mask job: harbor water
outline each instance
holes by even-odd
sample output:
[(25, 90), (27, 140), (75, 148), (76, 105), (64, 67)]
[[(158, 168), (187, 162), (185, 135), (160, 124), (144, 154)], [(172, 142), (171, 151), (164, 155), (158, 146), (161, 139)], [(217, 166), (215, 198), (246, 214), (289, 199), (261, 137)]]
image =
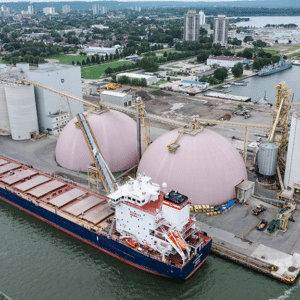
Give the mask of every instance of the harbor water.
[(290, 286), (210, 254), (207, 261), (189, 280), (179, 283), (143, 272), (125, 264), (91, 247), (17, 209), (1, 201), (0, 202), (1, 225), (0, 230), (1, 243), (0, 248), (0, 264), (1, 268), (0, 285), (0, 290), (13, 299), (20, 299), (24, 300), (41, 299), (53, 300), (62, 299), (92, 299), (212, 299), (217, 300), (232, 299), (299, 299), (300, 285), (299, 279), (294, 286)]
[(300, 70), (300, 66), (295, 65), (289, 69), (263, 77), (255, 76), (245, 79), (247, 86), (234, 86), (230, 87), (230, 94), (234, 95), (245, 96), (251, 97), (251, 101), (254, 102), (262, 98), (266, 91), (266, 94), (270, 103), (274, 104), (275, 100), (276, 93), (275, 86), (279, 84), (280, 82), (285, 81), (286, 85), (292, 90), (292, 95), (293, 101), (299, 103), (300, 101), (300, 89), (299, 80)]

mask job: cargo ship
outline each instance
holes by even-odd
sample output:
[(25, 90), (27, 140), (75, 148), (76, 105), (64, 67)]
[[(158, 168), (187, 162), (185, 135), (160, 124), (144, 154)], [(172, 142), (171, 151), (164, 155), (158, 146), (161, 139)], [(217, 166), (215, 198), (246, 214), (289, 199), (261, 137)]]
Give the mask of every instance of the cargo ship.
[(159, 185), (151, 182), (151, 178), (144, 175), (138, 175), (136, 179), (131, 179), (106, 197), (67, 181), (52, 174), (45, 173), (33, 168), (0, 155), (0, 199), (84, 242), (130, 265), (150, 273), (174, 279), (183, 280), (187, 279), (198, 270), (208, 257), (211, 247), (212, 239), (196, 227), (196, 221), (194, 216), (190, 214), (190, 203), (188, 197), (174, 191), (166, 193), (166, 184), (162, 184), (162, 191)]
[(287, 69), (292, 67), (293, 62), (286, 60), (284, 60), (282, 55), (281, 54), (279, 62), (268, 66), (266, 66), (259, 72), (258, 73), (259, 76), (264, 76), (279, 72)]

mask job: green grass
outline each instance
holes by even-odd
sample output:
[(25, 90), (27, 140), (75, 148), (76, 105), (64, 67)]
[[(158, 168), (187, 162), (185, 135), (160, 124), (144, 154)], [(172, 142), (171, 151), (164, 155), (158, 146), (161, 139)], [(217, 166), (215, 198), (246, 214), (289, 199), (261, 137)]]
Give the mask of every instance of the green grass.
[[(86, 61), (87, 56), (78, 56), (68, 55), (62, 54), (64, 55), (55, 56), (47, 58), (45, 59), (55, 59), (60, 61), (60, 63), (65, 64), (72, 64), (72, 61), (74, 61), (76, 65), (77, 61), (79, 61), (81, 63), (83, 59)], [(91, 60), (91, 57), (90, 58)]]
[[(129, 62), (121, 61), (123, 62), (117, 62), (104, 64), (91, 66), (89, 67), (85, 67), (81, 68), (81, 74), (82, 78), (87, 79), (99, 79), (100, 77), (105, 71), (108, 67), (115, 68), (119, 66), (121, 66), (125, 64), (132, 64)], [(128, 71), (123, 71), (126, 72)]]
[(182, 51), (177, 51), (174, 49), (170, 49), (172, 50), (165, 50), (155, 51), (155, 53), (159, 53), (164, 54), (166, 51), (167, 53), (174, 52), (180, 52)]

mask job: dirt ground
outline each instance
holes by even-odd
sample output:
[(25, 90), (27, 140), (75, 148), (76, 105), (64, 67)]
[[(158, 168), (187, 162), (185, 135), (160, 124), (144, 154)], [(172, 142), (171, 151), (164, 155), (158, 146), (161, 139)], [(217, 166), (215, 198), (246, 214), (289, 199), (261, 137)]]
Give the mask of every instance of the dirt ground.
[[(244, 108), (249, 108), (252, 112), (252, 117), (246, 120), (240, 116), (233, 116), (230, 121), (237, 122), (245, 122), (255, 124), (262, 124), (269, 125), (271, 120), (267, 117), (270, 115), (271, 109), (268, 107), (251, 103), (210, 98), (203, 95), (190, 96), (186, 94), (181, 94), (176, 92), (160, 90), (151, 88), (135, 88), (130, 91), (134, 100), (138, 95), (144, 99), (145, 109), (148, 113), (154, 114), (168, 118), (183, 121), (188, 123), (195, 118), (217, 120), (227, 114), (229, 114), (236, 110), (238, 105), (242, 104)], [(159, 123), (157, 124), (151, 121), (153, 126), (169, 130), (173, 128), (168, 125)], [(84, 98), (92, 102), (99, 102), (99, 96), (85, 96)], [(127, 90), (131, 87), (124, 86), (117, 91)]]

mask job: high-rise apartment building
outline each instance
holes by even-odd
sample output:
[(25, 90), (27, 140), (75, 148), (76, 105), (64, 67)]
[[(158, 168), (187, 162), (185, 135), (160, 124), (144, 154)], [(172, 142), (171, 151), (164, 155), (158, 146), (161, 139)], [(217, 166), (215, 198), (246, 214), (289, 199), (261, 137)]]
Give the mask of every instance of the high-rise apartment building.
[(34, 6), (33, 5), (29, 5), (28, 8), (28, 13), (29, 15), (33, 15), (34, 13)]
[(101, 6), (100, 11), (101, 16), (103, 14), (107, 14), (107, 10), (108, 12), (107, 7), (102, 7)]
[(184, 19), (184, 41), (199, 41), (199, 37), (200, 19), (200, 15), (195, 12), (197, 11), (193, 10), (189, 10), (187, 14), (185, 14)]
[(205, 15), (203, 11), (200, 11), (199, 14), (200, 18), (199, 23), (200, 25), (204, 25), (205, 23)]
[(70, 12), (71, 10), (69, 5), (63, 5), (62, 8), (62, 13), (65, 14)]
[(99, 6), (100, 5), (96, 4), (92, 6), (92, 9), (93, 15), (98, 15), (99, 13)]
[(43, 7), (43, 12), (45, 15), (52, 14), (56, 14), (55, 7), (45, 7), (44, 9)]
[(227, 43), (228, 35), (229, 21), (226, 17), (225, 15), (218, 15), (218, 17), (216, 18), (214, 18), (214, 26), (213, 43), (219, 43), (223, 46), (225, 46)]

